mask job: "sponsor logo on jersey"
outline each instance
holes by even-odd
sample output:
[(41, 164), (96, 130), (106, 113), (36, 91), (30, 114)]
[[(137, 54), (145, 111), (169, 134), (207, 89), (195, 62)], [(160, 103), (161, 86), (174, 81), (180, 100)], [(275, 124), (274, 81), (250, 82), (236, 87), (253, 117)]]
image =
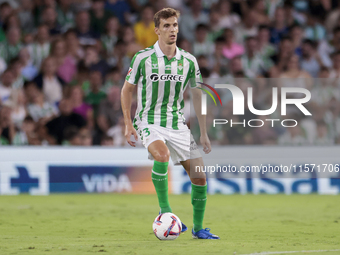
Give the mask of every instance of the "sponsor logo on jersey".
[(199, 69), (198, 69), (196, 73), (196, 76), (199, 76), (201, 73)]
[(157, 81), (175, 81), (180, 82), (184, 81), (184, 76), (182, 75), (166, 74), (162, 74), (152, 73), (149, 77), (150, 80), (154, 82)]

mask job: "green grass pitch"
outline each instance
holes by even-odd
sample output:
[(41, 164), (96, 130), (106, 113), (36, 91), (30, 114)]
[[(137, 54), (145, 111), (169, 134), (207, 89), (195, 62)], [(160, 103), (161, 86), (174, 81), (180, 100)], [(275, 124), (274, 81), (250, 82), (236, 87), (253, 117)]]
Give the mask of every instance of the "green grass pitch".
[[(259, 252), (269, 252), (266, 254), (276, 254), (280, 251), (319, 251), (314, 253), (310, 252), (282, 253), (278, 254), (340, 254), (340, 203), (339, 196), (300, 195), (233, 195), (229, 196), (219, 195), (209, 196), (208, 199), (204, 227), (211, 227), (211, 232), (220, 236), (222, 240), (193, 240), (189, 231), (180, 235), (176, 241), (159, 241), (152, 232), (152, 223), (158, 212), (157, 200), (156, 195), (102, 194), (78, 194), (72, 195), (30, 196), (26, 195), (14, 196), (0, 196), (0, 255), (21, 254), (72, 254), (72, 255), (97, 253), (112, 254), (248, 254)], [(170, 195), (170, 202), (174, 212), (191, 230), (192, 224), (192, 209), (189, 195)], [(323, 250), (334, 250), (329, 252), (320, 252)]]

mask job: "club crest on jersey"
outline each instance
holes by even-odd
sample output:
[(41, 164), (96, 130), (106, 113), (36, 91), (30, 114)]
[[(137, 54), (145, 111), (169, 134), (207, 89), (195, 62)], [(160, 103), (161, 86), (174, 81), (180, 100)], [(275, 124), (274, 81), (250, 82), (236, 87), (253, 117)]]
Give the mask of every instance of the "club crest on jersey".
[(182, 75), (166, 74), (162, 74), (152, 73), (149, 77), (150, 80), (154, 82), (157, 81), (173, 81), (180, 82), (184, 81), (184, 76)]
[(171, 65), (166, 65), (165, 68), (165, 70), (171, 70)]
[(158, 64), (152, 64), (152, 69), (158, 69)]
[(179, 71), (182, 71), (183, 67), (182, 63), (179, 63), (178, 68)]

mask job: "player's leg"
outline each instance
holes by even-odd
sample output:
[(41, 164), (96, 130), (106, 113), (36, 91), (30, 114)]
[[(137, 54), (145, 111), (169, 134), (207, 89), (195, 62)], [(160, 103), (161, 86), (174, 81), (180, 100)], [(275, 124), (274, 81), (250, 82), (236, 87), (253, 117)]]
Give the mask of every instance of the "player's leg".
[(148, 145), (148, 150), (154, 159), (154, 163), (152, 171), (152, 179), (158, 198), (160, 208), (162, 213), (168, 212), (172, 212), (169, 202), (168, 197), (168, 175), (167, 173), (170, 154), (169, 150), (165, 144), (162, 140), (157, 140)]
[(180, 162), (188, 174), (191, 180), (191, 188), (192, 186), (191, 195), (191, 202), (193, 206), (193, 215), (194, 231), (197, 232), (203, 228), (203, 222), (206, 205), (207, 195), (207, 189), (206, 178), (205, 173), (201, 172), (196, 172), (191, 175), (190, 166), (191, 164), (199, 166), (203, 166), (203, 161), (202, 157), (193, 159)]
[(191, 191), (191, 202), (193, 206), (193, 220), (194, 226), (192, 232), (193, 238), (204, 239), (221, 239), (216, 235), (210, 233), (210, 229), (206, 228), (204, 230), (203, 225), (204, 215), (206, 206), (207, 196), (207, 188), (206, 177), (205, 173), (198, 171), (197, 173), (194, 169), (198, 166), (203, 167), (204, 165), (202, 157), (197, 157), (199, 158), (195, 158), (180, 162), (185, 169), (189, 176), (190, 177), (192, 190)]

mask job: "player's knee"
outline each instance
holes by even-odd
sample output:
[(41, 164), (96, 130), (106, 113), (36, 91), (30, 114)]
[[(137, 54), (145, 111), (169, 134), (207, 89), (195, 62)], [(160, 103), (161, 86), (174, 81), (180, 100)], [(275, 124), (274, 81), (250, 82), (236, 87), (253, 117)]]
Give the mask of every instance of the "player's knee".
[(204, 177), (200, 178), (192, 178), (191, 181), (193, 184), (202, 186), (206, 184), (206, 178)]
[(154, 159), (159, 162), (168, 162), (170, 158), (170, 153), (167, 149), (166, 151), (160, 151), (155, 154), (157, 155), (154, 155)]

